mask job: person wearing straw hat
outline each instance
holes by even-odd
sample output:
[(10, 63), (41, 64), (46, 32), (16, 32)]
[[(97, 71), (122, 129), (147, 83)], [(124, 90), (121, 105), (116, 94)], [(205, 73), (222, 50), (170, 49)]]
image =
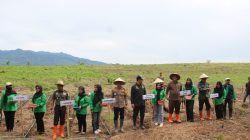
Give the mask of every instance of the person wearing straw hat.
[(228, 103), (229, 115), (229, 119), (232, 119), (233, 109), (233, 105), (236, 101), (236, 93), (234, 89), (234, 86), (230, 83), (231, 79), (230, 78), (226, 78), (225, 81), (224, 88), (226, 91), (224, 106), (224, 119), (226, 119), (226, 111), (227, 105)]
[(6, 132), (10, 132), (13, 131), (15, 119), (15, 113), (17, 110), (17, 105), (16, 101), (13, 101), (14, 96), (18, 95), (17, 94), (15, 90), (13, 90), (12, 85), (12, 83), (8, 82), (7, 82), (5, 87), (6, 89), (2, 91), (2, 97), (0, 103), (0, 109), (4, 111), (5, 119), (6, 128)]
[[(114, 114), (114, 122), (115, 132), (124, 132), (123, 126), (124, 120), (124, 116), (125, 106), (126, 108), (128, 104), (127, 97), (127, 92), (125, 88), (122, 86), (126, 84), (126, 83), (123, 79), (119, 78), (114, 81), (114, 85), (116, 85), (116, 86), (112, 91), (112, 98), (115, 98), (116, 100), (116, 101), (113, 105), (112, 103)], [(118, 130), (118, 119), (120, 116), (120, 127)]]
[(152, 94), (156, 95), (155, 96), (155, 98), (151, 100), (153, 106), (154, 118), (154, 122), (156, 126), (159, 125), (161, 126), (159, 127), (163, 127), (163, 117), (164, 109), (163, 111), (164, 106), (164, 102), (166, 99), (166, 93), (162, 86), (162, 84), (164, 81), (158, 78), (154, 81), (154, 84), (156, 84), (156, 87), (153, 91), (152, 89)]
[(145, 129), (144, 123), (145, 109), (145, 100), (143, 100), (143, 95), (146, 95), (146, 89), (144, 85), (143, 84), (143, 80), (142, 76), (138, 75), (136, 78), (136, 84), (132, 86), (131, 91), (131, 105), (133, 109), (133, 130), (136, 130), (136, 121), (139, 113), (140, 111), (140, 127), (141, 129)]
[(203, 114), (203, 107), (205, 103), (207, 114), (207, 119), (209, 120), (213, 119), (211, 117), (211, 106), (209, 100), (209, 94), (210, 90), (209, 83), (207, 81), (208, 77), (209, 78), (206, 74), (202, 74), (200, 77), (201, 81), (198, 83), (199, 95), (198, 100), (199, 98), (199, 110), (200, 120), (204, 121)]
[(176, 117), (176, 121), (177, 123), (181, 123), (180, 114), (179, 116), (180, 112), (180, 108), (181, 102), (180, 92), (182, 89), (182, 84), (177, 80), (180, 80), (180, 75), (178, 73), (174, 73), (170, 75), (170, 79), (173, 80), (168, 84), (166, 94), (168, 95), (169, 103), (169, 116), (168, 121), (169, 123), (173, 123), (172, 115), (175, 110)]
[(53, 131), (54, 129), (53, 138), (54, 139), (56, 139), (57, 135), (57, 131), (59, 120), (60, 122), (59, 129), (60, 133), (60, 137), (62, 138), (66, 137), (64, 135), (64, 128), (66, 113), (66, 108), (65, 106), (61, 107), (60, 105), (60, 101), (70, 100), (69, 99), (68, 91), (64, 90), (64, 82), (61, 80), (60, 80), (56, 83), (57, 86), (57, 90), (53, 93), (52, 98), (53, 108), (51, 108), (51, 111), (54, 112), (54, 126)]

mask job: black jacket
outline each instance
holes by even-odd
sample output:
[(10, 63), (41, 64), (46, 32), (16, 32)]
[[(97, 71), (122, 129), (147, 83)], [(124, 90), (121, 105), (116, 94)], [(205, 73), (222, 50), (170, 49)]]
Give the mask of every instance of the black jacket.
[(131, 92), (131, 104), (135, 104), (133, 105), (138, 106), (142, 105), (145, 106), (145, 100), (143, 100), (143, 95), (146, 95), (146, 90), (144, 86), (145, 85), (139, 86), (136, 84), (133, 86), (132, 85)]

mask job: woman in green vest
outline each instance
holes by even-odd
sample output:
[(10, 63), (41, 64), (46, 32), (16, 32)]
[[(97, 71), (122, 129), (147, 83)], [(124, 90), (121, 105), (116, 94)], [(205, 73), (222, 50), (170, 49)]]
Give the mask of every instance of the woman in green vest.
[(46, 103), (47, 99), (45, 93), (44, 94), (42, 86), (38, 85), (36, 85), (35, 88), (36, 92), (33, 97), (32, 100), (33, 106), (33, 110), (35, 117), (37, 125), (37, 132), (40, 134), (44, 134), (45, 130), (44, 127), (44, 123), (43, 118), (46, 111)]
[(14, 96), (16, 96), (16, 94), (17, 94), (15, 90), (13, 90), (12, 85), (9, 81), (7, 84), (6, 82), (6, 89), (2, 91), (2, 95), (0, 105), (0, 110), (2, 110), (4, 111), (5, 119), (6, 128), (6, 132), (10, 132), (13, 131), (14, 125), (15, 113), (17, 110), (17, 105), (16, 101), (13, 100)]
[(75, 106), (76, 114), (78, 121), (78, 130), (80, 130), (76, 133), (81, 133), (83, 135), (87, 134), (86, 133), (87, 124), (86, 119), (87, 112), (87, 108), (89, 105), (89, 98), (86, 94), (85, 92), (85, 88), (82, 86), (81, 85), (78, 89), (78, 96), (76, 96), (75, 102)]
[(224, 115), (223, 114), (223, 105), (224, 99), (226, 92), (222, 84), (222, 82), (218, 81), (215, 88), (214, 89), (212, 93), (214, 93), (212, 94), (218, 93), (219, 96), (216, 98), (214, 100), (216, 114), (216, 118), (219, 120), (223, 119)]

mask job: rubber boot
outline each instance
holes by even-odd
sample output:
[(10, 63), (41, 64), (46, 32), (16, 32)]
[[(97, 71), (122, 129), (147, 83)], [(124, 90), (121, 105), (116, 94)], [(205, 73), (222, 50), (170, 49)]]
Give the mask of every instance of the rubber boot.
[(64, 125), (60, 125), (60, 130), (59, 128), (60, 132), (60, 137), (62, 138), (66, 137), (64, 135)]
[(200, 120), (203, 121), (204, 121), (203, 114), (203, 112), (201, 111), (199, 112), (200, 116)]
[(211, 111), (209, 111), (211, 110), (207, 111), (207, 120), (212, 120), (211, 115)]
[(124, 121), (123, 119), (120, 119), (120, 130), (118, 130), (122, 133), (124, 133), (123, 125)]
[(173, 123), (172, 115), (173, 114), (169, 113), (168, 121), (169, 123)]
[(177, 123), (181, 123), (182, 122), (180, 118), (180, 115), (178, 114), (176, 114), (176, 119)]
[(56, 139), (57, 137), (57, 126), (54, 126), (53, 131), (53, 139)]
[(115, 132), (116, 133), (118, 133), (118, 120), (114, 120)]

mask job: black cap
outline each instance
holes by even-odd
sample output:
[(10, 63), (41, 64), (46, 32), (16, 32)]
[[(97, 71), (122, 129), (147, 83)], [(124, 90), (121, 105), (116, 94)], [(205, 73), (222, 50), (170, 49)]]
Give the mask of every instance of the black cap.
[(142, 76), (138, 75), (136, 78), (137, 82), (139, 80), (143, 80)]

